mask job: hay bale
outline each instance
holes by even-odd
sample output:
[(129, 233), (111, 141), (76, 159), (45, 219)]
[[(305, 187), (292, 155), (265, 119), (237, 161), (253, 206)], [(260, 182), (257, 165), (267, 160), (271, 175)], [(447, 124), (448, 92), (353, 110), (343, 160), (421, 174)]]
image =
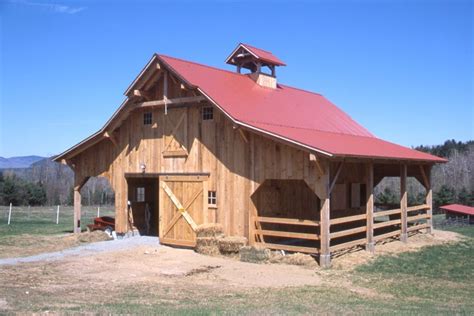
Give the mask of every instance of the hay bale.
[(245, 246), (240, 249), (240, 260), (244, 262), (260, 263), (266, 261), (270, 258), (272, 252), (268, 249), (251, 246)]
[(196, 240), (196, 244), (195, 251), (198, 253), (206, 255), (215, 256), (220, 254), (219, 249), (218, 243), (218, 239), (215, 237), (197, 237)]
[(226, 237), (220, 238), (218, 240), (218, 244), (220, 252), (224, 254), (229, 253), (238, 253), (242, 247), (246, 246), (248, 240), (244, 237), (236, 236), (228, 236), (230, 237)]
[(317, 262), (316, 261), (312, 256), (305, 254), (301, 253), (297, 253), (286, 255), (282, 255), (281, 252), (273, 252), (270, 257), (268, 261), (271, 263), (278, 263), (285, 264), (302, 266), (309, 267), (314, 267), (318, 266)]
[(112, 238), (104, 232), (99, 230), (95, 230), (97, 231), (89, 232), (85, 232), (80, 234), (74, 235), (80, 243), (86, 243), (111, 240), (114, 238)]
[(216, 224), (213, 223), (209, 224), (205, 224), (199, 225), (196, 229), (196, 235), (198, 238), (201, 237), (217, 237), (223, 235), (223, 228), (221, 224)]

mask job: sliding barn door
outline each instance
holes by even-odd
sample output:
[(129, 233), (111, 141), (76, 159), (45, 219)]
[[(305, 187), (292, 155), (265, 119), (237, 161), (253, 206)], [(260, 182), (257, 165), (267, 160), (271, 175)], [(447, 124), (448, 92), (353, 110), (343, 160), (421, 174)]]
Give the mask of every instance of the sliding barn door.
[(194, 247), (196, 243), (196, 227), (207, 222), (207, 215), (208, 210), (207, 197), (207, 176), (196, 176), (180, 175), (178, 176), (166, 176), (160, 177), (159, 194), (160, 213), (159, 217), (160, 237), (160, 242), (164, 244), (183, 246)]

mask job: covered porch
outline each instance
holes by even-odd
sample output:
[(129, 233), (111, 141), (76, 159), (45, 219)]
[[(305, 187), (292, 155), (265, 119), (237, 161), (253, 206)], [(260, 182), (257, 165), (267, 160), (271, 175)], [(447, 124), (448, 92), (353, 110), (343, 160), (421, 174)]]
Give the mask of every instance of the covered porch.
[[(312, 254), (318, 258), (321, 266), (328, 268), (331, 264), (331, 256), (352, 248), (360, 247), (371, 252), (375, 251), (377, 243), (395, 238), (407, 243), (410, 234), (421, 231), (430, 233), (432, 229), (432, 213), (431, 164), (410, 161), (366, 160), (347, 159), (336, 161), (325, 161), (313, 159), (315, 176), (299, 180), (286, 180), (268, 179), (259, 185), (252, 196), (254, 210), (251, 212), (249, 238), (251, 244), (271, 249)], [(400, 181), (399, 189), (400, 194), (396, 205), (375, 204), (374, 189), (385, 177), (398, 177)], [(416, 178), (424, 188), (423, 203), (408, 204), (407, 177)]]

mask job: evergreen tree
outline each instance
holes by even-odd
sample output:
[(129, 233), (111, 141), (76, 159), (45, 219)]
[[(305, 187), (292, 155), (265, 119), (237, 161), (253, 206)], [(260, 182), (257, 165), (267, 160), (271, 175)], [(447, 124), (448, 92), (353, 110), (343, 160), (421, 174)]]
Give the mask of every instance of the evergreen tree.
[(439, 208), (439, 206), (441, 206), (454, 203), (456, 200), (456, 196), (454, 188), (450, 187), (446, 185), (442, 185), (439, 191), (434, 193), (434, 204), (435, 208)]
[(36, 206), (40, 206), (45, 204), (47, 200), (47, 197), (46, 192), (41, 182), (37, 182), (39, 183), (27, 183), (28, 201), (28, 205)]
[(378, 204), (382, 204), (387, 205), (396, 204), (399, 202), (396, 197), (395, 195), (389, 187), (386, 187), (383, 192), (377, 195), (376, 197), (376, 201)]
[(470, 194), (467, 190), (466, 188), (463, 188), (458, 192), (457, 197), (457, 203), (464, 205), (469, 205), (470, 199)]

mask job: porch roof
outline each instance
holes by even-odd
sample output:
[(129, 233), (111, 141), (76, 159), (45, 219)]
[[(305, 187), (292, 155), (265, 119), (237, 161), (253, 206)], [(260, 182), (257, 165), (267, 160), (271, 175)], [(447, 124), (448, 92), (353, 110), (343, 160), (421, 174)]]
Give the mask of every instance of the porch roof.
[(450, 204), (448, 205), (440, 206), (440, 208), (446, 211), (458, 213), (468, 215), (474, 215), (474, 207), (467, 206), (459, 204)]

